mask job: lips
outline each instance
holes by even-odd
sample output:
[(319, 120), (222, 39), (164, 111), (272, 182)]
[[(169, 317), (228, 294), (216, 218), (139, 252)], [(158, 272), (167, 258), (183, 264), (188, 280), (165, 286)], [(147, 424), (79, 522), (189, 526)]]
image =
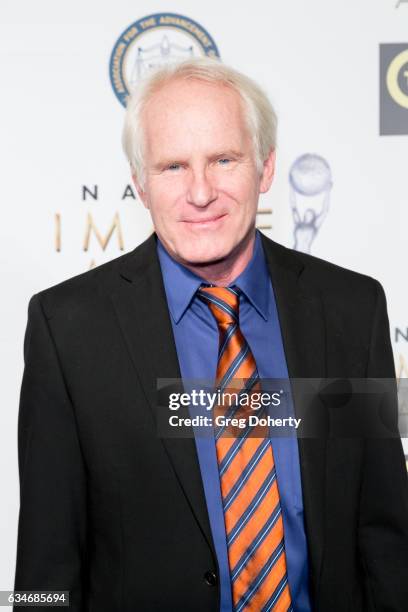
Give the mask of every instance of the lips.
[(214, 215), (210, 217), (206, 218), (202, 218), (200, 217), (196, 219), (186, 219), (182, 221), (185, 223), (191, 224), (193, 225), (197, 225), (208, 224), (213, 223), (221, 219), (225, 216), (225, 214), (222, 214), (218, 215)]

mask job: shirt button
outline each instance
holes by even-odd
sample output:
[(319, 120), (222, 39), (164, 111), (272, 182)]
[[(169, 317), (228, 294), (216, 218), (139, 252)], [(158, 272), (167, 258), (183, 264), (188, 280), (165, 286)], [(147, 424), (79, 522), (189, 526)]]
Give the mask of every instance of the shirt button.
[(210, 570), (209, 570), (205, 572), (204, 576), (204, 580), (208, 586), (215, 586), (217, 583), (217, 577), (216, 573)]

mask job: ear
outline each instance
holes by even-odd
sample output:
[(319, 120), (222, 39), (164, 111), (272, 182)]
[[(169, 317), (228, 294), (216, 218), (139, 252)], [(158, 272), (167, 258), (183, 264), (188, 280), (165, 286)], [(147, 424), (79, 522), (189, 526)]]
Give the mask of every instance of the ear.
[(269, 154), (266, 160), (264, 161), (260, 184), (260, 193), (266, 193), (269, 189), (273, 181), (275, 171), (276, 155), (276, 150), (272, 149)]
[(138, 194), (144, 206), (148, 209), (149, 209), (148, 201), (146, 193), (143, 188), (141, 184), (134, 171), (132, 171), (132, 179), (135, 186)]

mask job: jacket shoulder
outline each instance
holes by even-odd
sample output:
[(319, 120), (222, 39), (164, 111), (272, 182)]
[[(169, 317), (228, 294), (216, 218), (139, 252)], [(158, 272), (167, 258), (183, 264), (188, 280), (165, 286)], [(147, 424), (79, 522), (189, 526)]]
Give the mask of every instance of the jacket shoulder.
[(368, 275), (348, 269), (318, 257), (288, 248), (269, 239), (263, 236), (265, 251), (270, 253), (281, 265), (291, 268), (301, 274), (302, 282), (311, 285), (322, 294), (340, 293), (344, 296), (348, 294), (351, 299), (357, 295), (368, 294), (373, 295), (383, 291), (382, 287), (378, 280)]
[(57, 284), (42, 290), (34, 296), (41, 302), (46, 315), (49, 319), (58, 311), (62, 309), (72, 313), (84, 305), (99, 299), (103, 299), (117, 289), (121, 281), (121, 271), (132, 270), (136, 275), (139, 269), (146, 269), (146, 265), (155, 258), (155, 239), (151, 235), (147, 240), (138, 246), (134, 250), (80, 274), (76, 275)]

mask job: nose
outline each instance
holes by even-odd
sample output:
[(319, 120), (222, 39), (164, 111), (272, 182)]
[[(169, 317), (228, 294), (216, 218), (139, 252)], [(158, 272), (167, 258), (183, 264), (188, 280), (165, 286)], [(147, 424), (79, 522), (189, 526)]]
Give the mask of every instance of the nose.
[(204, 207), (216, 199), (217, 195), (216, 189), (207, 175), (205, 170), (193, 171), (192, 169), (187, 191), (187, 202), (198, 207)]

